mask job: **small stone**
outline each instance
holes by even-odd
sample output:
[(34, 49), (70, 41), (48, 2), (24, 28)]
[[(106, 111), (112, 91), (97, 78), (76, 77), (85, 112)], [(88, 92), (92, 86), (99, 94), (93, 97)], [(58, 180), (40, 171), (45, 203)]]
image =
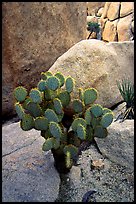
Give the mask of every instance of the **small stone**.
[(104, 168), (104, 164), (103, 159), (98, 159), (100, 160), (93, 160), (91, 163), (91, 169), (96, 169), (100, 170)]

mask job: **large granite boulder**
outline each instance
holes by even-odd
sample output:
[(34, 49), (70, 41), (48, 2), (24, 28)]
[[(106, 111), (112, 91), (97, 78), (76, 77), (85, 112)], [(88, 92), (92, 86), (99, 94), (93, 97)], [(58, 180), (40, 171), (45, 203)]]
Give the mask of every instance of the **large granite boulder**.
[(25, 85), (29, 89), (36, 85), (37, 82), (40, 78), (40, 73), (43, 71), (48, 70), (50, 66), (54, 63), (56, 59), (69, 49), (72, 46), (81, 40), (86, 39), (86, 2), (3, 2), (2, 7), (2, 45), (3, 49), (2, 58), (2, 69), (3, 71), (2, 76), (3, 80), (2, 95), (2, 112), (3, 116), (13, 115), (14, 111), (13, 102), (13, 90), (16, 86), (21, 85)]
[(100, 21), (102, 28), (102, 39), (109, 42), (112, 41), (126, 41), (133, 40), (134, 37), (133, 28), (134, 14), (134, 2), (106, 2), (104, 7), (102, 17), (101, 15)]
[(61, 72), (66, 76), (70, 75), (74, 78), (76, 83), (72, 98), (78, 98), (78, 88), (86, 88), (93, 87), (97, 89), (99, 96), (96, 102), (106, 107), (111, 107), (121, 101), (123, 100), (118, 89), (116, 82), (116, 80), (121, 80), (125, 78), (125, 77), (129, 77), (130, 81), (134, 82), (134, 44), (132, 41), (126, 42), (113, 42), (107, 43), (94, 39), (89, 40), (83, 40), (72, 47), (68, 51), (58, 58), (51, 68), (48, 70), (55, 74), (57, 71)]
[(105, 2), (87, 2), (87, 14), (88, 16), (95, 15), (96, 15), (99, 9), (105, 5)]
[(125, 120), (122, 122), (121, 123), (119, 119), (118, 121), (112, 123), (108, 128), (108, 132), (109, 132), (108, 136), (104, 139), (97, 138), (95, 139), (99, 148), (103, 155), (104, 155), (112, 161), (115, 162), (132, 170), (134, 170), (134, 120)]
[(19, 122), (16, 123), (7, 124), (2, 127), (2, 201), (5, 202), (54, 202), (58, 196), (59, 190), (60, 179), (59, 175), (54, 166), (54, 160), (52, 155), (50, 151), (48, 152), (42, 152), (42, 144), (44, 143), (44, 139), (40, 136), (39, 132), (35, 130), (25, 131), (22, 130), (19, 125)]

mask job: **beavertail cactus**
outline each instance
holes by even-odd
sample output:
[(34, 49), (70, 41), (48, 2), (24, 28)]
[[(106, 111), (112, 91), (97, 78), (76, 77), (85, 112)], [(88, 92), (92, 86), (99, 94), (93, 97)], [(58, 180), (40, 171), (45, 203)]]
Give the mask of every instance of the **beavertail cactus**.
[[(22, 86), (17, 87), (14, 91), (15, 103), (15, 109), (17, 113), (20, 120), (20, 127), (25, 131), (31, 130), (33, 128), (41, 132), (41, 135), (45, 140), (42, 147), (42, 151), (47, 151), (51, 150), (54, 156), (55, 162), (62, 162), (63, 158), (65, 160), (66, 168), (71, 168), (73, 164), (79, 153), (79, 149), (83, 141), (93, 141), (94, 137), (105, 138), (108, 134), (107, 127), (112, 123), (113, 119), (113, 114), (111, 110), (103, 107), (95, 102), (98, 97), (98, 91), (94, 88), (88, 88), (84, 90), (81, 88), (79, 88), (79, 97), (72, 100), (71, 94), (75, 87), (75, 81), (71, 76), (65, 77), (62, 73), (58, 72), (54, 74), (49, 71), (41, 73), (41, 78), (36, 87), (31, 89), (29, 92)], [(72, 114), (68, 116), (67, 109), (70, 105), (72, 109)], [(63, 167), (62, 163), (60, 163)]]

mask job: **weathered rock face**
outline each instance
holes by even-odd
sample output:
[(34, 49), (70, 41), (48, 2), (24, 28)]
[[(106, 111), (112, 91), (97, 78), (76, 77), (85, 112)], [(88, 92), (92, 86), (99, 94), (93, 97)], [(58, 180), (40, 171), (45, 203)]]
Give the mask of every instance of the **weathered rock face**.
[(133, 39), (134, 35), (133, 31), (134, 11), (134, 2), (106, 2), (103, 11), (103, 13), (100, 20), (102, 28), (102, 39), (109, 42), (110, 41), (128, 41)]
[(78, 88), (86, 88), (93, 87), (97, 89), (99, 96), (96, 102), (106, 107), (111, 107), (121, 101), (123, 100), (118, 89), (116, 82), (116, 80), (121, 80), (125, 77), (129, 77), (133, 83), (134, 77), (134, 42), (131, 41), (127, 42), (116, 42), (106, 43), (102, 41), (92, 39), (90, 40), (84, 40), (76, 44), (60, 57), (57, 60), (49, 70), (54, 73), (58, 71), (62, 72), (66, 76), (70, 75), (75, 79), (76, 85), (72, 97), (74, 98), (78, 98)]
[(120, 123), (119, 121), (117, 121), (112, 123), (108, 128), (109, 135), (104, 139), (96, 138), (97, 144), (101, 152), (109, 158), (110, 160), (134, 170), (134, 120), (126, 120)]
[(96, 15), (96, 14), (100, 8), (104, 6), (105, 4), (105, 2), (87, 2), (87, 14), (90, 15)]
[(48, 70), (50, 66), (54, 63), (56, 59), (69, 49), (72, 46), (81, 40), (86, 39), (86, 2), (26, 2), (4, 2), (2, 5), (2, 14), (3, 19), (2, 24), (3, 28), (2, 31), (3, 37), (2, 41), (3, 51), (3, 60), (2, 64), (3, 74), (3, 88), (2, 93), (3, 97), (2, 106), (2, 114), (7, 116), (9, 114), (13, 114), (14, 110), (13, 105), (13, 96), (12, 98), (13, 88), (19, 85), (25, 85), (29, 89), (36, 85), (38, 80), (39, 80), (41, 71)]
[(2, 182), (3, 180), (2, 187), (2, 201), (5, 202), (54, 202), (58, 195), (59, 191), (60, 178), (58, 173), (54, 166), (54, 160), (52, 155), (50, 151), (48, 152), (42, 152), (42, 146), (45, 140), (40, 136), (39, 132), (34, 129), (26, 132), (21, 129), (19, 123), (13, 123), (11, 124), (7, 124), (2, 127), (2, 131), (3, 135), (2, 140)]

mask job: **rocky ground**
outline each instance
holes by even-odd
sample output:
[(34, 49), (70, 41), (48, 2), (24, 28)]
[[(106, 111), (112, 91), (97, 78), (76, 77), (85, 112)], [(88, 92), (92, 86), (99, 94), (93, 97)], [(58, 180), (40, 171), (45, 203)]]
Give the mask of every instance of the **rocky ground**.
[[(60, 176), (54, 167), (54, 162), (53, 157), (50, 151), (46, 153), (42, 151), (41, 147), (44, 139), (38, 134), (36, 130), (26, 131), (22, 131), (19, 126), (19, 122), (13, 122), (4, 123), (2, 129), (2, 201), (5, 202), (81, 202), (84, 194), (88, 191), (95, 190), (94, 196), (97, 202), (134, 202), (134, 120), (125, 120), (122, 124), (119, 121), (113, 122), (109, 129), (109, 136), (105, 139), (97, 139), (97, 148), (93, 145), (89, 146), (87, 150), (83, 151), (79, 158), (77, 165), (73, 166), (69, 174), (66, 175), (62, 174)], [(99, 165), (91, 166), (95, 161), (99, 161)]]

